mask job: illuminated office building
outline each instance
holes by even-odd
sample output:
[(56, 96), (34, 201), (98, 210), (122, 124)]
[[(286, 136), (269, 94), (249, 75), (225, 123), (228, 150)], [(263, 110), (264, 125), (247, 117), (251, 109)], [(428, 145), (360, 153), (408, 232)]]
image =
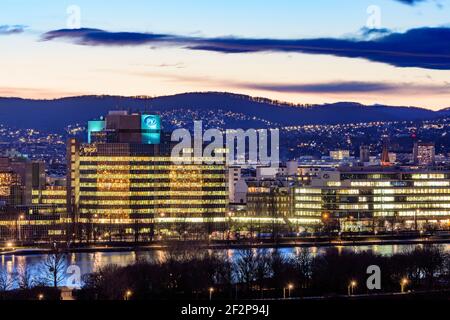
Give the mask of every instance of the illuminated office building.
[(7, 205), (13, 205), (20, 204), (22, 198), (21, 193), (22, 188), (20, 182), (20, 176), (16, 173), (12, 171), (8, 170), (0, 170), (0, 205), (6, 206)]
[(450, 220), (450, 171), (437, 171), (413, 168), (378, 167), (356, 168), (347, 167), (334, 170), (323, 170), (311, 179), (310, 183), (293, 187), (293, 202), (292, 215), (297, 218), (314, 220), (317, 226), (328, 227), (333, 230), (348, 231), (393, 231), (399, 229), (413, 229), (430, 228), (448, 229)]
[(435, 161), (435, 144), (433, 143), (419, 142), (415, 142), (414, 144), (413, 155), (414, 163), (420, 165), (432, 165)]
[(330, 151), (330, 157), (334, 160), (342, 160), (350, 157), (350, 151), (348, 150), (334, 150)]
[(65, 188), (57, 191), (59, 200), (50, 195), (49, 192), (56, 192), (52, 190), (45, 190), (45, 170), (43, 162), (33, 162), (24, 158), (13, 159), (5, 158), (0, 158), (0, 241), (16, 241), (23, 242), (60, 240), (65, 234), (64, 216), (66, 211), (66, 206), (64, 203), (66, 196)]
[(224, 163), (216, 164), (175, 164), (170, 157), (171, 146), (170, 139), (161, 132), (160, 116), (141, 114), (129, 114), (125, 112), (113, 112), (89, 127), (94, 130), (88, 132), (90, 143), (82, 144), (71, 138), (68, 145), (68, 190), (67, 205), (74, 221), (74, 233), (79, 240), (149, 240), (161, 237), (206, 237), (213, 232), (223, 228), (228, 200), (226, 172)]
[(285, 180), (280, 179), (260, 180), (248, 181), (247, 206), (246, 215), (237, 220), (240, 224), (240, 230), (250, 231), (251, 233), (258, 232), (266, 233), (274, 232), (274, 233), (287, 231), (290, 224), (291, 196)]

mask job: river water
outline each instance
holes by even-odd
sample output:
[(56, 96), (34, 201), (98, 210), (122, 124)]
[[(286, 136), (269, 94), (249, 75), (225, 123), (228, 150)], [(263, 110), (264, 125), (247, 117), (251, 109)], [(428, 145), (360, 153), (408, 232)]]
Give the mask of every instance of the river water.
[[(69, 285), (81, 286), (80, 276), (96, 271), (100, 268), (112, 264), (120, 266), (124, 266), (131, 264), (140, 259), (152, 261), (158, 260), (159, 261), (164, 260), (167, 251), (161, 250), (151, 250), (149, 251), (105, 252), (77, 253), (72, 253), (68, 255), (68, 266), (73, 266), (67, 270), (66, 278), (72, 283), (66, 283), (62, 280), (62, 285)], [(6, 254), (0, 256), (0, 272), (11, 279), (16, 279), (15, 275), (22, 270), (27, 269), (33, 278), (42, 278), (44, 272), (43, 262), (48, 258), (46, 254), (25, 255), (15, 254)], [(367, 245), (345, 246), (317, 247), (308, 247), (313, 256), (322, 254), (328, 250), (336, 250), (340, 252), (354, 252), (371, 251), (388, 256), (410, 250), (423, 245), (420, 244), (391, 244), (387, 245)], [(231, 258), (236, 257), (240, 249), (219, 249), (215, 250), (208, 250), (226, 254)], [(279, 248), (280, 252), (287, 257), (294, 254), (302, 248), (296, 247), (290, 247), (288, 248)], [(450, 252), (450, 244), (436, 244), (433, 246), (440, 246), (445, 252)], [(13, 287), (17, 287), (17, 281), (14, 281)]]

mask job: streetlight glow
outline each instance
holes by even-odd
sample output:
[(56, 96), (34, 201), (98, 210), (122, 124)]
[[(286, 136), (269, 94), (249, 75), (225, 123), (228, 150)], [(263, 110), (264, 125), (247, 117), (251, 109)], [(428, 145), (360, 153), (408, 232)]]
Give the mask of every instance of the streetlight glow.
[(127, 290), (125, 293), (125, 300), (130, 300), (128, 299), (132, 296), (133, 292), (131, 290)]
[(354, 290), (357, 286), (357, 282), (355, 280), (351, 280), (348, 286), (348, 293), (349, 297), (351, 295), (353, 295)]
[(401, 289), (401, 293), (404, 293), (405, 292), (405, 288), (406, 286), (409, 282), (409, 280), (405, 277), (406, 278), (402, 278), (400, 282)]
[(211, 287), (208, 289), (209, 293), (209, 299), (211, 302), (212, 298), (212, 293), (214, 292), (214, 288), (212, 287)]

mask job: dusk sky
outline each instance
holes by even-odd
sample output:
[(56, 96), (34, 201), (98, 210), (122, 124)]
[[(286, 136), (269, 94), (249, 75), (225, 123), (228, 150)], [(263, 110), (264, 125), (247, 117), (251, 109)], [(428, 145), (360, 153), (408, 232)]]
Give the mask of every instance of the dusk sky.
[(251, 0), (170, 0), (166, 1), (82, 0), (67, 1), (45, 0), (0, 0), (0, 96), (12, 96), (32, 98), (51, 98), (85, 94), (148, 95), (153, 96), (195, 91), (227, 91), (271, 98), (298, 103), (320, 103), (342, 101), (355, 101), (368, 104), (414, 105), (431, 109), (450, 107), (450, 2), (445, 0), (326, 0), (304, 1), (291, 0), (273, 1)]

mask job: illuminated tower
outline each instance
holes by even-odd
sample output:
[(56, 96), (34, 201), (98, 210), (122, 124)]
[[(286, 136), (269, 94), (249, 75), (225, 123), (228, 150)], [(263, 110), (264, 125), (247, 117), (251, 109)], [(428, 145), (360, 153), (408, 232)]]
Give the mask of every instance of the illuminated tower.
[(381, 161), (381, 165), (384, 166), (390, 166), (391, 164), (389, 157), (389, 140), (387, 135), (383, 135), (382, 140), (383, 138), (383, 144), (382, 142), (383, 147), (382, 148)]

